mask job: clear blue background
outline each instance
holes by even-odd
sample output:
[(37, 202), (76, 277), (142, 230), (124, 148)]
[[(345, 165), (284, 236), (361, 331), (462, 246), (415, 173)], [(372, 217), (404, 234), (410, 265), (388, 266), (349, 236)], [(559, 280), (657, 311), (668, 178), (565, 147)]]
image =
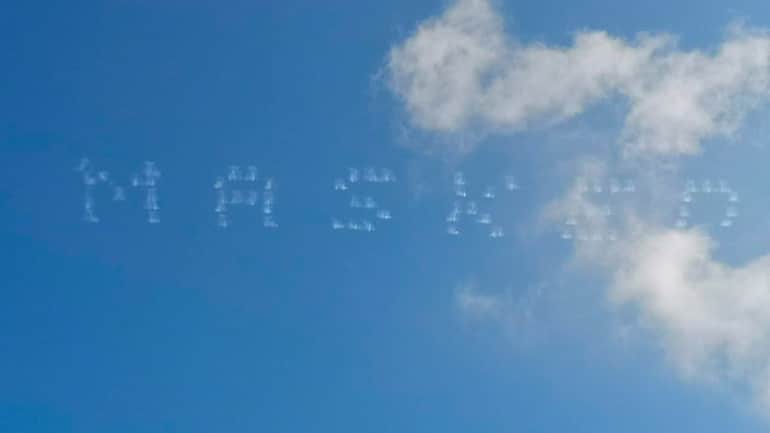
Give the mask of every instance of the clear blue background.
[[(757, 432), (767, 427), (727, 394), (678, 381), (653, 347), (620, 348), (612, 343), (597, 299), (573, 305), (571, 319), (556, 314), (522, 346), (519, 333), (464, 320), (455, 306), (455, 288), (470, 280), (489, 290), (511, 290), (516, 297), (547, 280), (546, 290), (594, 291), (591, 277), (548, 280), (563, 264), (569, 248), (551, 235), (531, 231), (540, 205), (563, 188), (566, 179), (543, 174), (555, 166), (552, 151), (536, 133), (492, 139), (484, 149), (461, 161), (419, 152), (404, 144), (399, 110), (378, 77), (389, 47), (407, 37), (418, 22), (443, 10), (442, 1), (137, 1), (4, 2), (0, 13), (0, 432), (443, 432)], [(511, 31), (523, 39), (568, 45), (573, 31), (591, 27), (630, 37), (640, 31), (665, 31), (682, 35), (682, 47), (715, 45), (728, 21), (741, 17), (758, 26), (770, 22), (770, 4), (762, 1), (700, 2), (549, 1), (500, 3)], [(489, 182), (511, 171), (525, 188), (501, 208), (510, 235), (497, 244), (477, 235), (457, 240), (444, 235), (443, 218), (449, 206), (451, 172), (460, 166), (472, 178)], [(102, 200), (103, 223), (91, 226), (80, 222), (83, 189), (74, 167), (82, 155), (124, 180), (147, 159), (156, 161), (163, 173), (161, 193), (162, 224), (145, 224), (135, 195), (121, 210)], [(378, 196), (392, 207), (396, 220), (370, 236), (332, 232), (329, 217), (345, 210), (330, 186), (349, 167), (370, 164), (394, 168), (401, 181)], [(215, 226), (213, 180), (231, 164), (251, 164), (277, 178), (279, 231), (269, 232), (239, 214), (232, 229), (223, 232)], [(593, 318), (574, 319), (584, 307)]]

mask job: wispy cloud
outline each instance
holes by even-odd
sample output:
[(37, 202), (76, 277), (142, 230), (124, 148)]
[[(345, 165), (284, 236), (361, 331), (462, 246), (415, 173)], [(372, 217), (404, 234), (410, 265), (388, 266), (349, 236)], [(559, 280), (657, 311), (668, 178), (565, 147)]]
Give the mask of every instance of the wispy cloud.
[(470, 318), (487, 320), (492, 319), (497, 320), (504, 311), (507, 301), (498, 294), (487, 294), (479, 292), (475, 286), (470, 284), (464, 284), (457, 289), (455, 293), (455, 299), (456, 305), (462, 314)]
[(551, 314), (551, 310), (559, 307), (559, 300), (548, 297), (542, 286), (533, 286), (515, 290), (511, 288), (500, 290), (483, 290), (473, 282), (466, 282), (456, 288), (454, 297), (455, 305), (462, 318), (477, 323), (489, 323), (501, 326), (504, 331), (516, 339), (519, 344), (536, 334), (541, 335), (547, 330), (542, 328), (547, 325), (546, 320)]

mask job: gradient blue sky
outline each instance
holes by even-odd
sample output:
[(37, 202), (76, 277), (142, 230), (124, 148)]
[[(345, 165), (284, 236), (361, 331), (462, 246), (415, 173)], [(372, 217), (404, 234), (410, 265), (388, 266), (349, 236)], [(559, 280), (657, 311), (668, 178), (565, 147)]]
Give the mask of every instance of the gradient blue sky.
[[(488, 137), (463, 159), (414, 145), (421, 140), (437, 143), (441, 138), (404, 133), (404, 114), (381, 79), (388, 50), (408, 37), (418, 23), (443, 11), (445, 1), (127, 1), (9, 2), (0, 14), (0, 242), (0, 432), (177, 432), (181, 433), (242, 432), (748, 432), (767, 431), (768, 423), (728, 389), (688, 382), (672, 371), (654, 340), (617, 341), (601, 290), (601, 277), (569, 268), (570, 246), (537, 223), (542, 205), (560, 194), (570, 181), (561, 166), (585, 150), (559, 144), (574, 129), (614, 123), (614, 109), (597, 109), (548, 133), (538, 130)], [(679, 34), (681, 47), (698, 48), (718, 44), (728, 23), (741, 18), (756, 26), (770, 25), (770, 4), (762, 1), (701, 2), (580, 1), (498, 2), (508, 29), (523, 40), (569, 45), (573, 32), (592, 27), (626, 38), (645, 31)], [(745, 211), (761, 222), (723, 239), (722, 258), (738, 263), (763, 252), (769, 236), (762, 199), (770, 189), (757, 180), (768, 154), (759, 144), (719, 150), (687, 162), (693, 176), (715, 172), (744, 189)], [(146, 225), (136, 195), (121, 207), (100, 200), (103, 222), (92, 226), (81, 221), (83, 187), (74, 168), (82, 155), (124, 180), (146, 160), (156, 161), (161, 171), (162, 224)], [(513, 172), (523, 190), (498, 200), (497, 214), (506, 220), (507, 237), (498, 243), (481, 236), (447, 237), (443, 220), (451, 204), (451, 173), (460, 168), (478, 187)], [(225, 232), (215, 227), (213, 181), (231, 164), (254, 164), (277, 179), (278, 231), (266, 231), (244, 211)], [(375, 193), (394, 210), (394, 221), (371, 235), (331, 231), (330, 216), (347, 213), (331, 185), (349, 166), (392, 167), (400, 181)], [(465, 286), (507, 295), (518, 305), (530, 301), (533, 318), (500, 324), (462, 315), (456, 304), (457, 289)], [(762, 144), (762, 116), (748, 119), (744, 141)]]

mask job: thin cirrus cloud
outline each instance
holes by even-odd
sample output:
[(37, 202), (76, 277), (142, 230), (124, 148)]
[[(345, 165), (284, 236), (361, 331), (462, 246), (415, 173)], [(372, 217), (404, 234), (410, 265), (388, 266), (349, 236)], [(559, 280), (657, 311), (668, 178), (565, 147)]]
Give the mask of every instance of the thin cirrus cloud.
[[(450, 135), (473, 131), (508, 133), (576, 117), (592, 106), (620, 96), (629, 103), (616, 144), (626, 157), (644, 160), (663, 177), (677, 176), (668, 156), (699, 154), (704, 140), (730, 136), (739, 130), (746, 115), (770, 99), (770, 36), (764, 31), (733, 26), (715, 50), (681, 50), (672, 35), (641, 35), (630, 41), (599, 31), (578, 31), (571, 46), (556, 47), (538, 43), (520, 43), (505, 32), (503, 19), (487, 0), (457, 0), (443, 13), (422, 23), (411, 36), (391, 48), (385, 68), (390, 90), (402, 104), (411, 124), (422, 130)], [(763, 412), (770, 413), (770, 287), (770, 254), (736, 267), (714, 258), (716, 243), (701, 229), (675, 229), (662, 224), (650, 205), (630, 204), (621, 209), (622, 218), (610, 224), (590, 197), (579, 194), (577, 184), (545, 210), (546, 220), (559, 221), (569, 215), (581, 217), (587, 230), (600, 234), (619, 233), (617, 241), (608, 246), (575, 239), (576, 259), (603, 270), (608, 277), (607, 297), (612, 305), (632, 309), (639, 325), (659, 337), (665, 355), (678, 372), (689, 379), (747, 389)], [(495, 297), (466, 290), (458, 293), (455, 300), (465, 313), (498, 319), (506, 310)], [(598, 161), (578, 169), (584, 177), (606, 179), (614, 172), (610, 161)], [(657, 182), (656, 175), (640, 171), (636, 174), (648, 182)], [(651, 197), (654, 202), (667, 203), (664, 197)]]
[(538, 43), (523, 44), (506, 34), (502, 18), (487, 0), (458, 0), (441, 15), (423, 22), (408, 39), (390, 49), (385, 69), (390, 89), (403, 104), (412, 124), (423, 130), (450, 134), (472, 129), (496, 132), (522, 131), (533, 124), (557, 122), (579, 115), (589, 107), (617, 95), (626, 98), (629, 106), (620, 140), (627, 151), (657, 154), (691, 154), (699, 152), (699, 143), (706, 138), (732, 135), (748, 111), (760, 104), (770, 94), (770, 36), (763, 32), (733, 26), (720, 46), (712, 52), (678, 50), (674, 36), (644, 34), (630, 42), (602, 31), (582, 31), (577, 33), (571, 46), (556, 47)]

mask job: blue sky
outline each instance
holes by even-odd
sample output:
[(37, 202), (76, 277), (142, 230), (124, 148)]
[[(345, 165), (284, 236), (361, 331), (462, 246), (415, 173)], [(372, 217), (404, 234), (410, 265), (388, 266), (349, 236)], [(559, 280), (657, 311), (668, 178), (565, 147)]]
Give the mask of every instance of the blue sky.
[[(765, 376), (770, 370), (768, 319), (759, 309), (770, 292), (765, 266), (770, 227), (766, 221), (767, 89), (752, 43), (764, 49), (770, 8), (765, 2), (660, 2), (541, 1), (295, 2), (15, 2), (0, 13), (0, 147), (1, 254), (0, 295), (0, 431), (15, 432), (514, 432), (756, 432), (768, 429)], [(217, 228), (215, 181), (232, 165), (259, 167), (261, 189), (267, 177), (274, 177), (276, 230), (263, 228), (259, 209), (233, 206), (231, 227)], [(128, 187), (128, 201), (113, 203), (105, 183), (94, 189), (99, 224), (83, 222), (85, 188), (76, 167), (83, 156), (123, 185), (150, 160), (159, 167), (160, 224), (147, 224), (143, 191)], [(334, 191), (334, 180), (347, 177), (349, 167), (391, 168), (397, 182), (349, 185), (394, 214), (370, 233), (331, 229), (331, 220), (360, 218), (361, 209), (349, 209), (349, 192)], [(675, 228), (680, 188), (689, 180), (726, 180), (740, 195), (740, 215), (729, 231), (719, 227), (727, 195), (698, 199), (688, 228)], [(463, 220), (460, 237), (448, 236), (446, 219), (458, 197), (452, 183), (458, 170), (468, 179), (467, 189), (505, 231), (503, 239), (489, 239), (487, 227)], [(598, 221), (582, 214), (609, 199), (572, 193), (585, 178), (634, 180), (630, 203), (612, 202), (619, 221)], [(560, 240), (564, 213), (582, 218), (588, 234), (620, 233), (615, 244)], [(669, 107), (682, 102), (705, 122), (689, 124), (686, 108), (672, 124), (665, 109), (645, 111), (648, 101), (669, 95), (655, 84), (674, 76)], [(679, 42), (645, 57), (639, 33), (674, 35)], [(718, 62), (718, 46), (732, 42), (750, 51), (744, 62)], [(619, 51), (641, 58), (629, 73), (585, 66), (620, 63)], [(555, 71), (571, 85), (559, 92), (559, 82), (520, 84)], [(589, 29), (605, 32), (585, 47), (574, 41)], [(494, 41), (491, 65), (473, 52)], [(570, 52), (569, 69), (552, 66), (559, 52)], [(706, 59), (680, 68), (684, 52)], [(504, 176), (514, 176), (521, 189), (506, 192)], [(432, 72), (438, 75), (422, 88), (409, 86)], [(620, 41), (617, 50), (598, 51), (606, 40)], [(691, 101), (678, 87), (705, 91)], [(480, 198), (487, 185), (496, 187), (494, 200)], [(742, 21), (744, 37), (727, 29)], [(466, 40), (483, 42), (455, 51)]]

